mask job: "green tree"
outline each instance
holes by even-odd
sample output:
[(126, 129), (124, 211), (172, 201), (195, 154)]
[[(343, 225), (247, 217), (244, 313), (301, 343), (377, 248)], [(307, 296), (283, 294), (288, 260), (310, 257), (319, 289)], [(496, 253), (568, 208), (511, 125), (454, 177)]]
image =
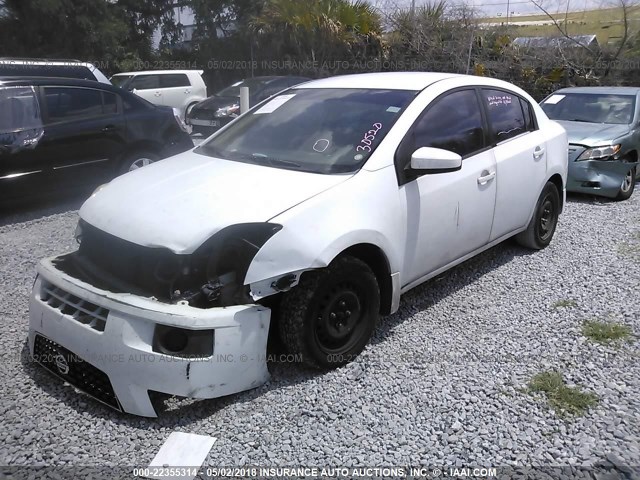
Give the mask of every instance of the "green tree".
[(307, 2), (296, 0), (271, 0), (266, 2), (262, 11), (251, 23), (252, 29), (264, 50), (275, 51), (282, 58), (322, 63), (328, 60), (355, 60), (375, 56), (381, 47), (381, 18), (373, 6), (366, 1), (360, 0), (353, 2), (346, 0), (315, 0)]

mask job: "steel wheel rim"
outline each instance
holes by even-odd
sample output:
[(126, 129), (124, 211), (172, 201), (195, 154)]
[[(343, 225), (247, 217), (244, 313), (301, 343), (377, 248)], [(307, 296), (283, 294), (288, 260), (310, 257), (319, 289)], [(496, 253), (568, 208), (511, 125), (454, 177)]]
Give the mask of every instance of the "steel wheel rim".
[(538, 225), (540, 238), (545, 241), (553, 234), (556, 224), (555, 206), (550, 193), (545, 197), (541, 206), (540, 217)]
[(350, 282), (343, 282), (335, 285), (324, 295), (318, 306), (314, 333), (317, 344), (324, 353), (344, 353), (353, 347), (361, 338), (365, 324), (363, 317), (365, 313), (365, 304), (357, 288)]
[(154, 162), (153, 160), (149, 158), (144, 157), (138, 159), (133, 162), (132, 163), (129, 169), (129, 171), (133, 171), (144, 167), (149, 165)]
[(631, 170), (626, 174), (626, 175), (622, 183), (621, 190), (625, 193), (629, 191), (632, 185), (633, 181), (633, 174)]

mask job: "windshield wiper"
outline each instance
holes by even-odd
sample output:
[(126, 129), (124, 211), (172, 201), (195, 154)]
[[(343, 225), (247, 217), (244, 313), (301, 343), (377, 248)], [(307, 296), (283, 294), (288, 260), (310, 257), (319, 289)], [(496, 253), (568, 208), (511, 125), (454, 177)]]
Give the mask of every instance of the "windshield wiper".
[(270, 165), (276, 167), (280, 166), (285, 167), (301, 168), (302, 165), (292, 161), (280, 159), (268, 156), (264, 154), (260, 153), (244, 154), (246, 153), (233, 152), (233, 156), (234, 155), (240, 158), (251, 161), (258, 164), (262, 160), (266, 162)]
[(589, 123), (601, 123), (599, 122), (594, 122), (589, 120), (581, 119), (571, 119), (570, 121), (578, 122)]

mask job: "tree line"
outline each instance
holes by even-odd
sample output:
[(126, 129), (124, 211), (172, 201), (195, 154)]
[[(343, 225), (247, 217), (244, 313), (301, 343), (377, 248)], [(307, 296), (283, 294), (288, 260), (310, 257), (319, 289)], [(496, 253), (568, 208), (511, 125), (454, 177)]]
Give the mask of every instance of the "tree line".
[[(538, 98), (563, 85), (636, 84), (640, 81), (640, 37), (631, 27), (629, 16), (636, 7), (632, 0), (619, 0), (624, 35), (616, 44), (595, 47), (574, 40), (567, 26), (545, 10), (543, 3), (532, 0), (557, 26), (557, 36), (568, 40), (544, 47), (518, 47), (512, 43), (517, 31), (510, 25), (483, 25), (476, 11), (467, 5), (450, 4), (443, 0), (432, 1), (413, 8), (394, 7), (379, 8), (365, 0), (0, 0), (0, 57), (74, 58), (95, 63), (108, 75), (122, 71), (161, 68), (203, 68), (209, 86), (216, 89), (247, 76), (293, 74), (314, 77), (371, 71), (416, 70), (455, 72), (498, 77), (518, 84)], [(193, 38), (186, 45), (183, 41), (183, 26), (176, 11), (187, 7), (194, 15)]]

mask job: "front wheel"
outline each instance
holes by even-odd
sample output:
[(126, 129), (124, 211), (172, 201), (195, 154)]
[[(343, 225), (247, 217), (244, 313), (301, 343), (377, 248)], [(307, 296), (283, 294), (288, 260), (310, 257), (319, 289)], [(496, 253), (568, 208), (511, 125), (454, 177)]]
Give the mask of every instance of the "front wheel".
[(158, 155), (148, 151), (136, 151), (126, 157), (120, 166), (119, 175), (142, 168), (151, 164), (155, 162), (159, 159)]
[(557, 187), (551, 182), (547, 182), (537, 202), (534, 214), (526, 230), (516, 236), (516, 240), (520, 245), (537, 250), (543, 249), (549, 245), (554, 235), (558, 220), (560, 211), (560, 196)]
[(300, 355), (306, 365), (323, 369), (337, 368), (351, 361), (364, 349), (372, 334), (379, 318), (380, 302), (379, 287), (375, 276), (367, 264), (354, 257), (344, 256), (335, 260), (325, 269), (305, 273), (296, 287), (283, 295), (278, 324), (281, 339), (290, 353)]
[(616, 200), (621, 201), (629, 199), (633, 193), (635, 187), (636, 175), (636, 168), (634, 167), (629, 170), (626, 174), (622, 182), (620, 189), (616, 198)]

